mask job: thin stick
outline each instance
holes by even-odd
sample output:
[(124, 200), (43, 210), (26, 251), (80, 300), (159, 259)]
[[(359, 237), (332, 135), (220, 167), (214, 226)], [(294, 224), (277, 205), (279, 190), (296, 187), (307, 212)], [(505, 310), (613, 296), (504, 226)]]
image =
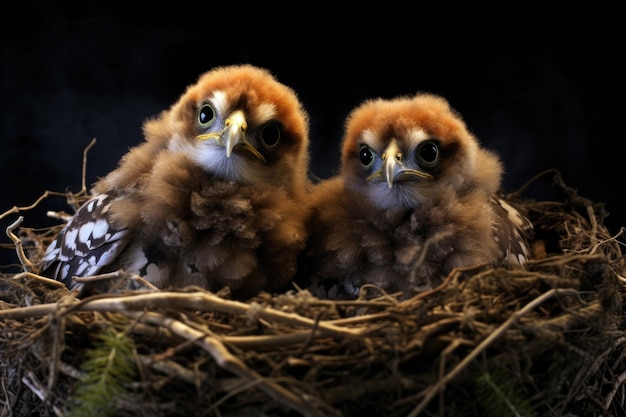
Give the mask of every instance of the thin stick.
[(114, 279), (122, 277), (127, 274), (128, 274), (130, 279), (136, 282), (142, 286), (147, 288), (151, 290), (158, 290), (158, 288), (148, 281), (142, 277), (136, 274), (128, 273), (122, 269), (118, 269), (118, 270), (111, 272), (96, 275), (84, 276), (73, 276), (72, 280), (78, 283), (87, 283)]
[(2, 378), (1, 383), (2, 387), (2, 391), (4, 395), (5, 400), (3, 401), (4, 405), (1, 411), (10, 413), (4, 417), (12, 417), (13, 413), (12, 411), (15, 405), (14, 404), (19, 394), (15, 395), (11, 399), (12, 396), (7, 389), (6, 382), (6, 378)]
[[(28, 206), (21, 206), (23, 207), (14, 206), (0, 215), (0, 219), (2, 219), (10, 214), (16, 214), (22, 211), (30, 210), (38, 206), (41, 201), (50, 196), (63, 196), (67, 197), (67, 193), (58, 192), (46, 190), (40, 197), (36, 199), (34, 203)], [(96, 140), (95, 137), (86, 148), (83, 152), (82, 182), (82, 187), (80, 195), (86, 193), (86, 169), (87, 153), (91, 147), (95, 144)]]
[(209, 353), (220, 367), (233, 373), (249, 381), (258, 381), (259, 388), (266, 392), (271, 397), (281, 403), (290, 408), (298, 411), (304, 415), (312, 417), (326, 415), (319, 412), (314, 405), (309, 405), (298, 396), (281, 386), (268, 379), (264, 378), (256, 372), (247, 367), (246, 364), (230, 353), (223, 343), (215, 337), (211, 335), (193, 328), (175, 319), (152, 312), (134, 313), (140, 321), (165, 327), (173, 333), (187, 340), (193, 341), (199, 345)]
[[(63, 336), (65, 325), (64, 318), (52, 313), (49, 327), (53, 338), (49, 361), (50, 361), (48, 382), (47, 389), (49, 392), (53, 392), (58, 380), (58, 366), (61, 361), (61, 353), (64, 347), (65, 340)], [(57, 324), (54, 327), (51, 323)]]
[(541, 172), (540, 172), (534, 176), (523, 185), (518, 190), (513, 193), (510, 194), (512, 195), (520, 195), (528, 188), (540, 178), (550, 173), (554, 174), (556, 178), (560, 177), (560, 171), (556, 169), (552, 168), (551, 169), (547, 169)]
[(82, 176), (82, 185), (81, 190), (79, 194), (81, 195), (86, 194), (87, 190), (86, 183), (86, 172), (87, 158), (87, 154), (90, 149), (90, 148), (94, 146), (96, 142), (96, 138), (93, 138), (89, 145), (84, 149), (83, 154)]
[[(34, 373), (31, 371), (29, 371), (27, 376), (22, 377), (22, 381), (41, 401), (46, 402), (50, 399), (47, 390), (41, 386), (41, 385), (37, 380)], [(52, 404), (52, 408), (56, 416), (63, 417), (63, 412), (56, 406)]]
[(19, 216), (18, 219), (6, 228), (6, 234), (14, 243), (17, 255), (23, 267), (26, 272), (30, 272), (36, 269), (35, 265), (28, 259), (24, 252), (22, 242), (13, 232), (24, 220), (24, 216)]
[[(67, 311), (116, 311), (120, 312), (162, 308), (170, 309), (175, 307), (244, 315), (253, 310), (258, 310), (258, 316), (267, 320), (271, 320), (290, 325), (304, 327), (310, 329), (316, 326), (321, 335), (331, 335), (339, 337), (357, 337), (366, 333), (368, 329), (352, 328), (344, 328), (331, 323), (323, 321), (316, 324), (314, 320), (297, 314), (280, 311), (269, 307), (257, 309), (255, 305), (242, 302), (223, 299), (211, 293), (205, 292), (179, 293), (180, 292), (164, 292), (118, 295), (107, 296), (103, 294), (93, 298), (87, 298), (79, 301), (67, 307)], [(9, 319), (19, 319), (47, 314), (58, 309), (57, 302), (29, 307), (19, 307), (0, 311), (0, 318)]]
[(58, 192), (50, 191), (45, 191), (34, 203), (29, 206), (21, 206), (23, 207), (14, 206), (0, 215), (0, 219), (2, 219), (10, 214), (16, 214), (22, 211), (30, 210), (34, 208), (43, 200), (49, 196), (53, 195), (60, 196), (64, 196), (67, 194)]
[(61, 288), (65, 287), (65, 284), (59, 281), (55, 280), (45, 277), (39, 275), (31, 272), (21, 272), (16, 274), (11, 277), (12, 280), (17, 280), (26, 277), (33, 279), (40, 282), (57, 288)]
[(578, 295), (578, 291), (571, 289), (551, 289), (530, 302), (521, 309), (513, 313), (509, 318), (484, 340), (451, 371), (438, 381), (426, 394), (424, 398), (412, 411), (408, 417), (416, 417), (421, 413), (436, 394), (442, 390), (453, 379), (473, 360), (516, 322), (520, 318), (549, 299), (558, 295)]
[(611, 391), (607, 396), (605, 403), (605, 410), (608, 410), (609, 407), (613, 401), (613, 399), (619, 388), (626, 380), (626, 372), (622, 373), (622, 375), (621, 373), (615, 382), (614, 386), (611, 390)]

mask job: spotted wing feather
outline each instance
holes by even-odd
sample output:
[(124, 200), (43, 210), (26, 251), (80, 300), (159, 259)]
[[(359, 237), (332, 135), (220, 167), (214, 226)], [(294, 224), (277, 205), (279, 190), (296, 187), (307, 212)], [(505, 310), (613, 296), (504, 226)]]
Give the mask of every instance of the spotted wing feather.
[(72, 276), (89, 276), (98, 274), (114, 260), (127, 243), (128, 229), (118, 229), (109, 222), (108, 213), (113, 197), (107, 194), (101, 194), (89, 200), (81, 206), (47, 249), (42, 261), (42, 271), (56, 279), (63, 282), (71, 289), (77, 288), (77, 284), (72, 280)]
[(523, 265), (527, 260), (530, 255), (530, 250), (528, 243), (533, 235), (533, 226), (531, 222), (520, 210), (511, 203), (498, 196), (492, 198), (495, 208), (495, 215), (493, 227), (493, 231), (494, 237), (499, 243), (504, 252), (504, 263), (511, 265)]

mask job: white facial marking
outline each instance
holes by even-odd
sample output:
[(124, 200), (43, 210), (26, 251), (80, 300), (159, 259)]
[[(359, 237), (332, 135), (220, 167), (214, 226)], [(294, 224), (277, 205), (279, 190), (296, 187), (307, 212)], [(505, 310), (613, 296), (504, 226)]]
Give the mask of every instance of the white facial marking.
[(377, 136), (371, 130), (367, 129), (367, 130), (363, 131), (361, 135), (361, 139), (365, 145), (369, 147), (373, 150), (379, 152), (383, 151), (380, 147), (381, 143)]
[(256, 108), (252, 116), (253, 120), (251, 121), (258, 125), (262, 124), (276, 117), (276, 108), (274, 104), (270, 103), (262, 103)]
[(414, 149), (422, 142), (425, 140), (430, 139), (430, 136), (423, 130), (418, 128), (414, 128), (414, 129), (409, 130), (408, 135), (409, 144), (409, 148)]
[[(407, 135), (408, 143), (408, 147), (399, 147), (400, 151), (407, 149), (412, 149), (418, 146), (421, 142), (431, 138), (423, 129), (418, 128), (414, 128), (409, 131)], [(362, 132), (361, 137), (361, 141), (368, 146), (379, 153), (380, 153), (384, 150), (381, 148), (382, 142), (376, 134), (376, 133), (369, 129), (367, 129)], [(397, 143), (402, 143), (402, 139), (396, 138)]]
[(212, 96), (208, 99), (214, 107), (217, 112), (222, 115), (225, 116), (228, 109), (228, 101), (226, 95), (223, 91), (215, 91)]

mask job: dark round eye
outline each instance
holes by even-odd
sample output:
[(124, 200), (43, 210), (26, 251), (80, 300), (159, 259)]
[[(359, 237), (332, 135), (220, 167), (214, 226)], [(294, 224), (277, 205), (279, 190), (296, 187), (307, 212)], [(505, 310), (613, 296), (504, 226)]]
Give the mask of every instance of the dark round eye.
[(374, 156), (370, 148), (364, 145), (362, 145), (359, 152), (359, 158), (361, 163), (363, 167), (368, 167), (372, 164), (374, 160)]
[(212, 106), (208, 104), (204, 104), (201, 108), (198, 115), (198, 121), (200, 125), (205, 127), (210, 126), (214, 122), (216, 117), (216, 113)]
[(418, 162), (428, 165), (434, 165), (438, 162), (440, 154), (439, 149), (436, 143), (428, 141), (424, 143), (419, 147), (417, 155), (419, 160)]
[(261, 128), (260, 137), (262, 144), (266, 147), (271, 149), (277, 146), (280, 140), (281, 136), (281, 131), (280, 127), (276, 124), (271, 123), (266, 125)]

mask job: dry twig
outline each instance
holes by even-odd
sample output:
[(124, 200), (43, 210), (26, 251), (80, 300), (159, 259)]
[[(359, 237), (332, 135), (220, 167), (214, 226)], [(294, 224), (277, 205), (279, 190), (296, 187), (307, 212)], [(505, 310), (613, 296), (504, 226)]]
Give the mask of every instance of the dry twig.
[[(603, 225), (603, 207), (579, 196), (555, 174), (554, 185), (564, 192), (564, 201), (523, 201), (521, 191), (510, 196), (526, 209), (536, 228), (536, 244), (543, 246), (523, 270), (492, 269), (483, 266), (453, 271), (439, 287), (401, 301), (398, 293), (347, 301), (320, 300), (301, 290), (283, 294), (261, 294), (245, 302), (231, 301), (226, 294), (214, 294), (196, 287), (164, 292), (155, 288), (76, 299), (62, 284), (38, 275), (15, 232), (22, 219), (7, 228), (25, 272), (0, 276), (0, 344), (4, 414), (25, 417), (35, 410), (60, 416), (74, 385), (80, 380), (83, 353), (107, 326), (126, 327), (136, 346), (140, 377), (116, 404), (120, 415), (228, 416), (250, 415), (280, 417), (331, 415), (357, 417), (374, 414), (397, 417), (410, 415), (475, 416), (488, 414), (474, 392), (476, 366), (508, 369), (512, 384), (523, 389), (537, 414), (553, 417), (571, 414), (592, 416), (617, 415), (625, 410), (626, 388), (626, 342), (624, 260), (621, 252), (624, 230), (611, 236)], [(97, 276), (76, 278), (80, 281), (128, 278), (123, 270)], [(29, 231), (28, 240), (51, 239), (47, 231)]]

